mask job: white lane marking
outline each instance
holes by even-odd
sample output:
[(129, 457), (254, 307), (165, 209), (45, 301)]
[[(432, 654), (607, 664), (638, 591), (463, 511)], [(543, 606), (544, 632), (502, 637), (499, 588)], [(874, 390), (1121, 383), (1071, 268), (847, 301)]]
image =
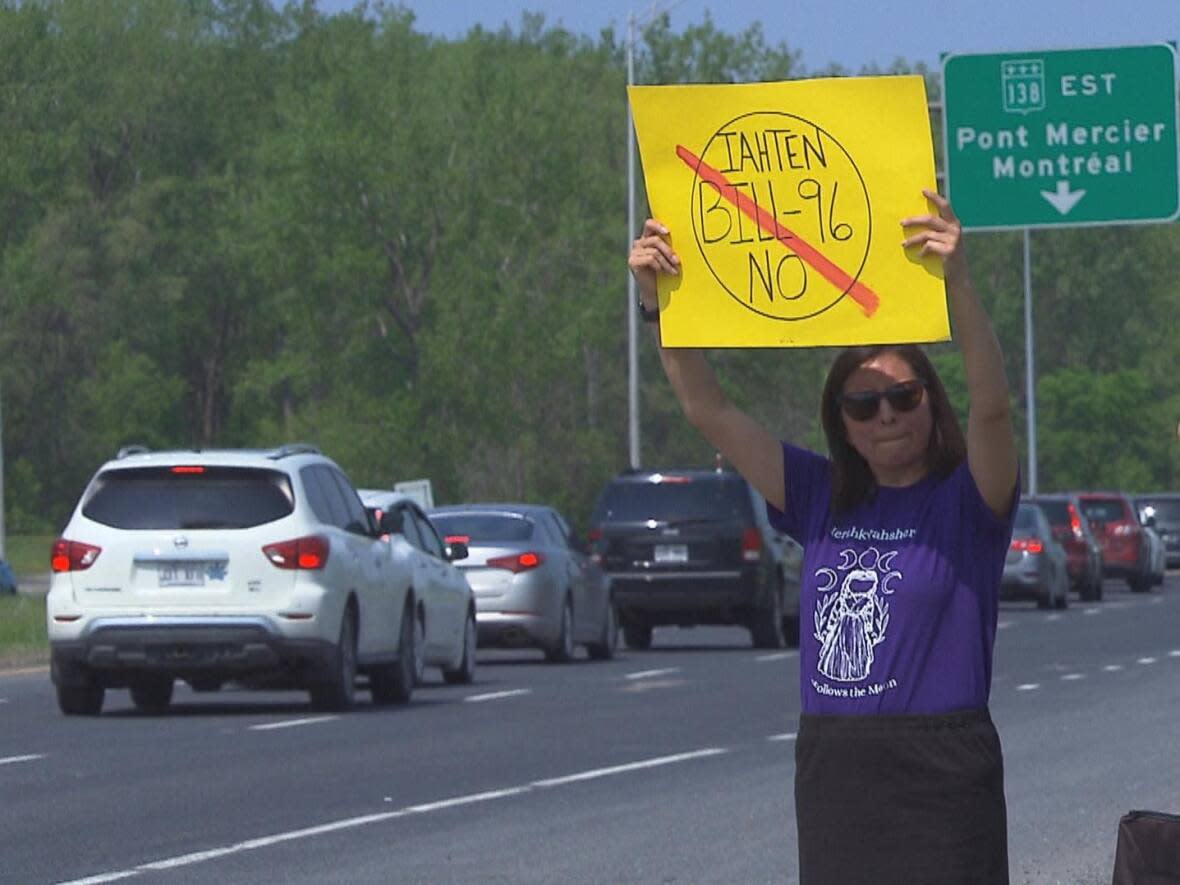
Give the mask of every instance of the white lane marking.
[(1085, 674), (1081, 673), (1069, 673), (1061, 676), (1062, 681), (1074, 681), (1081, 680), (1085, 678)]
[(1027, 683), (1016, 686), (1016, 690), (1021, 691), (1030, 691), (1038, 689), (1041, 685), (1038, 683)]
[(524, 785), (462, 796), (393, 810), (334, 821), (328, 823), (247, 840), (229, 845), (149, 862), (127, 869), (64, 882), (58, 885), (96, 885), (128, 878), (147, 872), (173, 869), (265, 847), (420, 814), (525, 794), (533, 790), (560, 786), (612, 775), (719, 755), (730, 751), (723, 748), (709, 748), (695, 751), (648, 759), (611, 767), (586, 771), (563, 777), (536, 781)]
[(997, 629), (1006, 629), (1013, 626), (1014, 622), (1010, 621), (999, 621), (997, 624)]
[(1048, 622), (1052, 622), (1057, 621), (1062, 619), (1062, 615), (1058, 614), (1050, 614), (1044, 619)]
[(639, 671), (628, 674), (624, 677), (629, 680), (635, 680), (667, 675), (679, 672), (681, 668), (677, 667), (672, 668), (656, 669), (643, 671)]
[(1103, 667), (1104, 672), (1115, 672), (1120, 671), (1124, 669), (1123, 665), (1115, 664), (1108, 664)]
[(552, 787), (599, 778), (632, 771), (655, 767), (723, 754), (729, 751), (722, 748), (710, 748), (696, 751), (651, 759), (583, 772), (561, 777), (531, 782), (530, 786), (543, 788)]
[(1096, 615), (1101, 613), (1101, 609), (1097, 607), (1090, 607), (1083, 610), (1083, 614), (1088, 615)]
[(792, 732), (769, 736), (766, 740), (770, 741), (791, 741), (796, 739), (797, 734)]
[(10, 757), (0, 758), (0, 765), (23, 763), (37, 760), (45, 758), (45, 754), (27, 754), (29, 755), (14, 756)]
[(480, 694), (468, 696), (463, 699), (466, 702), (480, 702), (530, 694), (531, 689), (517, 689)]
[(1157, 662), (1157, 658), (1148, 656), (1138, 658), (1137, 663), (1143, 665), (1148, 665), (1153, 664)]
[(1175, 649), (1168, 652), (1169, 657), (1180, 658), (1180, 649)]
[(788, 651), (784, 652), (774, 653), (758, 656), (754, 659), (759, 662), (768, 662), (782, 660), (792, 658), (798, 655), (798, 651)]
[(6, 704), (9, 702), (7, 698), (0, 698), (0, 705)]
[(250, 730), (266, 731), (321, 723), (336, 720), (341, 717), (333, 715), (326, 716), (311, 717), (250, 726)]

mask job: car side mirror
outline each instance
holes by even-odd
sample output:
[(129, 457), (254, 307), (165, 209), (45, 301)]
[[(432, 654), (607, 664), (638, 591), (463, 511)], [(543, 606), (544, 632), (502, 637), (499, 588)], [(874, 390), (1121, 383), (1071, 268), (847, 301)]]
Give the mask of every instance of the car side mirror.
[(1143, 520), (1143, 524), (1148, 527), (1155, 528), (1157, 524), (1155, 515), (1146, 515)]
[(447, 559), (452, 562), (466, 559), (469, 555), (469, 551), (466, 543), (461, 541), (453, 541), (446, 544)]
[(377, 523), (380, 535), (403, 534), (404, 514), (403, 510), (396, 510), (394, 511), (382, 512), (378, 511), (380, 515)]

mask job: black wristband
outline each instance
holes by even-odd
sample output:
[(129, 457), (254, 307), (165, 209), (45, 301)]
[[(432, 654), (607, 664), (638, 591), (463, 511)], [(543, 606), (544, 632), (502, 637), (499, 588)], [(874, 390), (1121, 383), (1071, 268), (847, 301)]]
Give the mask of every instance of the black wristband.
[(654, 323), (659, 321), (660, 312), (658, 308), (648, 309), (645, 305), (642, 298), (637, 298), (637, 306), (638, 314), (643, 321), (649, 323)]

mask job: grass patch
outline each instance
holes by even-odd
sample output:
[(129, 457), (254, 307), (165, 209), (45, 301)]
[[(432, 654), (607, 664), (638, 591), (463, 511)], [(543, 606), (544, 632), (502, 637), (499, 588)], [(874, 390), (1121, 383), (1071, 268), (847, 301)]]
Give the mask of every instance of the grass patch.
[(57, 536), (48, 534), (41, 535), (10, 535), (5, 540), (5, 557), (17, 576), (48, 573), (49, 569), (50, 550)]
[(44, 595), (18, 595), (12, 596), (0, 596), (0, 668), (44, 663), (48, 662), (48, 647)]

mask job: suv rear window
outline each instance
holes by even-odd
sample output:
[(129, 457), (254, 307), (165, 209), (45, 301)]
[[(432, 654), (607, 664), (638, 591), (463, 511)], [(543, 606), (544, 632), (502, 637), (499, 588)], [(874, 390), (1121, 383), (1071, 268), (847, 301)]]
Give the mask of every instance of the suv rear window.
[(1037, 528), (1036, 510), (1036, 505), (1022, 503), (1018, 507), (1014, 523), (1014, 529), (1027, 530), (1032, 530)]
[(1082, 499), (1081, 503), (1082, 509), (1087, 518), (1093, 522), (1107, 522), (1124, 521), (1128, 519), (1123, 502), (1117, 499)]
[(438, 531), (445, 537), (466, 536), (473, 542), (512, 542), (530, 540), (533, 536), (535, 527), (532, 521), (523, 517), (501, 514), (439, 514), (435, 513), (431, 518)]
[(241, 529), (268, 523), (289, 515), (294, 509), (290, 480), (283, 472), (263, 469), (218, 467), (189, 468), (195, 472), (176, 473), (169, 467), (108, 470), (97, 478), (95, 489), (81, 511), (89, 519), (118, 529), (149, 530)]
[(702, 520), (750, 519), (752, 512), (751, 498), (745, 483), (740, 477), (676, 477), (659, 482), (628, 480), (612, 482), (605, 489), (596, 509), (593, 522), (633, 522), (651, 519), (667, 522), (678, 522)]

